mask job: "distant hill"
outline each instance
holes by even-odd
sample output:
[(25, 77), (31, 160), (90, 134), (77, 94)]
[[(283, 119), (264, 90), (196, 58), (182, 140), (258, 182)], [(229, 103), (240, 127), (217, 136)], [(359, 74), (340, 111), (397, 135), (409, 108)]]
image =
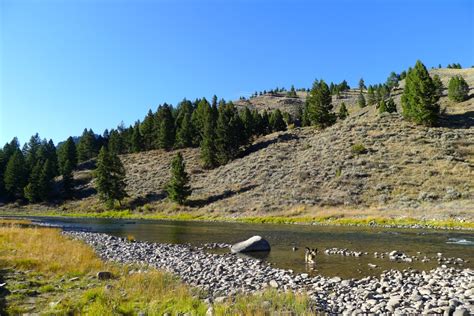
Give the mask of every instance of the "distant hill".
[[(190, 175), (193, 192), (190, 205), (182, 209), (211, 214), (224, 214), (232, 216), (271, 214), (275, 215), (300, 214), (324, 215), (347, 214), (410, 216), (425, 218), (440, 218), (459, 217), (474, 220), (474, 99), (471, 94), (474, 87), (474, 69), (435, 69), (430, 72), (439, 75), (445, 85), (451, 76), (461, 74), (470, 85), (471, 96), (469, 100), (456, 104), (448, 100), (446, 94), (441, 98), (440, 103), (445, 112), (438, 127), (417, 126), (404, 120), (398, 113), (380, 115), (374, 106), (361, 109), (356, 105), (358, 90), (352, 90), (342, 94), (342, 99), (333, 99), (336, 111), (342, 101), (348, 106), (350, 117), (322, 131), (310, 127), (298, 128), (261, 137), (239, 158), (213, 170), (202, 169), (199, 160), (199, 149), (182, 149)], [(170, 204), (165, 199), (164, 186), (169, 177), (169, 164), (176, 151), (155, 150), (121, 156), (127, 172), (128, 191), (132, 205), (147, 210), (170, 210)], [(78, 200), (66, 203), (63, 209), (90, 210), (101, 208), (94, 190), (91, 173), (94, 164), (90, 162), (81, 166), (74, 176), (78, 180)], [(292, 113), (305, 103), (306, 93), (298, 91), (298, 98), (265, 95), (234, 102), (239, 106), (250, 106), (261, 110), (278, 108)], [(402, 88), (394, 95), (399, 111)], [(355, 146), (361, 146), (366, 149), (362, 154), (355, 151)]]

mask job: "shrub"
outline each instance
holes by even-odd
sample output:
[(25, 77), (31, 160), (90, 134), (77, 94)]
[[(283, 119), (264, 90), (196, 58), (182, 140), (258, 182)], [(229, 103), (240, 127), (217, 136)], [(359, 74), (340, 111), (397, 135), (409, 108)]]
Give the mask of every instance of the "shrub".
[(358, 144), (354, 144), (351, 149), (352, 153), (357, 154), (357, 155), (364, 154), (368, 152), (364, 145), (359, 143)]
[(468, 97), (469, 91), (469, 87), (468, 85), (462, 76), (455, 76), (450, 79), (448, 86), (448, 96), (450, 100), (457, 102), (461, 102), (467, 99)]

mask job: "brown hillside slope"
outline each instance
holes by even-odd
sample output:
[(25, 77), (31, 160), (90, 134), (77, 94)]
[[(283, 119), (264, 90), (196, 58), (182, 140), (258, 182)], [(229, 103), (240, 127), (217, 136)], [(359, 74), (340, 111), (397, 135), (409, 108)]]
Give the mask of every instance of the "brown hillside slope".
[[(394, 215), (407, 215), (422, 218), (443, 218), (454, 216), (474, 220), (474, 98), (455, 105), (444, 96), (440, 102), (447, 112), (441, 120), (441, 126), (430, 128), (414, 125), (405, 121), (398, 113), (379, 115), (374, 106), (360, 109), (355, 105), (355, 97), (346, 97), (347, 102), (351, 107), (351, 117), (323, 131), (312, 128), (299, 128), (266, 136), (257, 140), (242, 157), (213, 170), (203, 170), (199, 163), (199, 149), (182, 150), (190, 174), (193, 191), (187, 210), (206, 213), (241, 216), (269, 214), (306, 214), (317, 215), (332, 214), (330, 210), (335, 210), (339, 213)], [(175, 152), (155, 151), (121, 156), (127, 171), (127, 183), (132, 205), (139, 208), (146, 204), (146, 209), (175, 210), (166, 200), (163, 188), (169, 177), (169, 164)], [(86, 210), (98, 208), (97, 198), (95, 194), (65, 205), (65, 209)], [(87, 168), (75, 174), (76, 179), (82, 179), (82, 192), (89, 192), (92, 185), (91, 170)], [(474, 84), (474, 69), (465, 70), (472, 88)], [(367, 150), (362, 153), (353, 152), (354, 145), (361, 145)]]

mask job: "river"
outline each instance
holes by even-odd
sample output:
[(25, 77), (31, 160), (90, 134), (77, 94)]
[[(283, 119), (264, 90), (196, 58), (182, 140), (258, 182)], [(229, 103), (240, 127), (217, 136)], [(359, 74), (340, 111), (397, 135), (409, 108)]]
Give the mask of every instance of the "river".
[[(401, 270), (409, 267), (420, 270), (429, 270), (439, 266), (435, 258), (440, 252), (445, 257), (461, 258), (470, 262), (463, 262), (463, 267), (474, 268), (474, 233), (469, 231), (398, 229), (389, 229), (361, 227), (269, 224), (256, 224), (213, 222), (144, 220), (44, 217), (31, 217), (35, 221), (59, 226), (66, 230), (80, 230), (105, 233), (122, 237), (133, 236), (136, 240), (167, 243), (189, 244), (199, 246), (205, 243), (233, 243), (244, 240), (254, 235), (260, 235), (269, 241), (272, 248), (270, 252), (265, 254), (258, 253), (253, 255), (267, 261), (277, 268), (291, 269), (296, 272), (306, 272), (328, 276), (339, 276), (343, 278), (358, 278), (370, 275), (379, 275), (384, 270), (394, 268)], [(433, 258), (428, 262), (415, 261), (411, 263), (390, 261), (387, 257), (383, 259), (374, 257), (374, 252), (388, 252), (398, 250), (412, 256)], [(339, 255), (325, 255), (324, 249), (334, 247), (369, 253), (360, 257), (347, 257)], [(317, 264), (313, 266), (306, 266), (304, 259), (304, 247), (318, 248)], [(227, 249), (219, 249), (212, 252), (227, 252)], [(378, 266), (375, 268), (369, 267), (369, 263)]]

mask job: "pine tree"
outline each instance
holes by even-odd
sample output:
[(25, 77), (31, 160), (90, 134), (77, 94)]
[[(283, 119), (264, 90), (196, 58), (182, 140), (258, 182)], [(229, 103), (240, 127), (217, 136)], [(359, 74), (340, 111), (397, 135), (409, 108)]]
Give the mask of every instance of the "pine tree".
[[(196, 138), (198, 138), (193, 142), (199, 144), (203, 138), (204, 130), (204, 126), (207, 119), (208, 112), (212, 113), (211, 106), (205, 98), (202, 98), (198, 103), (195, 111), (193, 111), (192, 116), (192, 123), (195, 128), (196, 128), (197, 132)], [(213, 102), (217, 108), (217, 96)]]
[(442, 82), (440, 78), (437, 74), (435, 74), (432, 79), (433, 80), (433, 84), (435, 85), (438, 96), (441, 97), (443, 94), (444, 87)]
[(155, 124), (155, 117), (153, 113), (150, 109), (144, 119), (140, 127), (142, 136), (143, 136), (143, 140), (144, 150), (150, 150), (155, 149), (154, 142), (155, 137), (155, 133), (154, 133), (156, 129)]
[(290, 90), (287, 94), (287, 96), (292, 98), (296, 98), (298, 97), (296, 91), (294, 87), (294, 85), (292, 85)]
[(393, 90), (393, 89), (398, 87), (399, 83), (399, 77), (395, 72), (391, 72), (388, 78), (387, 77), (386, 86), (387, 86), (389, 91)]
[(158, 144), (160, 148), (167, 150), (173, 149), (175, 138), (175, 133), (174, 122), (172, 114), (171, 109), (167, 104), (163, 104), (165, 105), (160, 109), (160, 118), (161, 116), (159, 127)]
[(366, 107), (366, 101), (364, 95), (361, 93), (359, 93), (358, 100), (357, 102), (360, 108), (362, 108)]
[(59, 172), (62, 173), (67, 161), (69, 164), (71, 169), (75, 169), (77, 166), (77, 152), (75, 143), (72, 137), (70, 137), (59, 147), (58, 152)]
[(349, 115), (349, 114), (348, 110), (344, 102), (342, 102), (340, 107), (338, 115), (341, 120), (345, 120)]
[(256, 132), (256, 129), (254, 121), (254, 118), (249, 108), (245, 107), (240, 113), (242, 122), (244, 129), (245, 136), (249, 141)]
[(41, 185), (40, 180), (41, 182), (42, 165), (39, 161), (37, 163), (30, 173), (29, 180), (28, 184), (25, 186), (24, 191), (24, 195), (28, 200), (28, 201), (32, 203), (37, 202), (41, 200)]
[(117, 154), (113, 152), (109, 152), (106, 147), (102, 147), (99, 153), (97, 161), (97, 167), (94, 172), (96, 187), (100, 198), (109, 208), (113, 207), (115, 201), (118, 201), (120, 205), (123, 198), (127, 196), (125, 189), (126, 185), (124, 181), (125, 175), (125, 170)]
[(124, 137), (123, 133), (118, 130), (112, 129), (110, 132), (109, 142), (107, 147), (109, 151), (114, 153), (117, 154), (121, 154), (125, 153), (126, 149), (126, 145), (123, 135)]
[(2, 198), (6, 196), (6, 194), (4, 184), (4, 169), (5, 171), (6, 162), (5, 155), (3, 149), (0, 149), (0, 203), (2, 200)]
[(371, 84), (368, 88), (367, 95), (367, 104), (370, 105), (374, 105), (376, 102), (376, 98), (374, 89), (372, 85)]
[(275, 109), (272, 113), (270, 117), (270, 125), (273, 132), (280, 131), (285, 131), (287, 127), (282, 115), (281, 111), (279, 109)]
[(455, 76), (450, 79), (450, 80), (448, 84), (448, 95), (449, 99), (456, 102), (460, 102), (464, 101), (468, 99), (469, 91), (469, 87), (468, 85), (462, 76)]
[(438, 103), (439, 97), (436, 87), (431, 78), (425, 66), (418, 60), (415, 67), (407, 74), (404, 91), (401, 99), (403, 111), (403, 116), (417, 124), (421, 124), (431, 126), (436, 123), (439, 111), (439, 107)]
[(217, 164), (216, 150), (215, 141), (216, 136), (215, 135), (215, 127), (216, 125), (215, 121), (214, 116), (211, 111), (212, 111), (210, 107), (208, 107), (204, 122), (202, 140), (200, 146), (200, 151), (201, 159), (203, 167), (209, 169), (214, 168)]
[(43, 163), (41, 170), (39, 184), (40, 182), (40, 189), (39, 191), (40, 195), (40, 199), (41, 201), (45, 201), (49, 199), (52, 194), (53, 181), (55, 174), (54, 166), (52, 162), (48, 159)]
[(191, 189), (189, 185), (189, 177), (185, 169), (185, 163), (183, 157), (179, 151), (172, 162), (171, 167), (171, 172), (172, 176), (166, 187), (166, 189), (168, 196), (172, 201), (176, 202), (181, 205), (185, 203), (187, 198), (191, 193)]
[(382, 99), (379, 103), (378, 109), (379, 111), (379, 113), (383, 113), (387, 112), (387, 107), (385, 102), (386, 101)]
[(77, 146), (77, 150), (78, 160), (80, 162), (86, 161), (97, 156), (98, 149), (97, 146), (96, 141), (96, 137), (94, 133), (91, 129), (87, 130), (88, 129), (84, 129), (82, 136), (81, 136)]
[(269, 116), (267, 111), (265, 110), (264, 110), (261, 116), (261, 131), (262, 135), (265, 135), (271, 132), (271, 128), (269, 122)]
[(72, 163), (68, 160), (67, 159), (63, 166), (61, 171), (62, 177), (62, 185), (64, 197), (68, 198), (72, 196), (73, 189), (74, 185), (74, 180), (72, 170), (73, 170), (72, 165)]
[(386, 102), (386, 110), (388, 113), (392, 113), (397, 112), (396, 104), (395, 103), (392, 97), (390, 97)]
[(41, 138), (40, 138), (38, 133), (34, 134), (36, 135), (31, 136), (31, 137), (28, 143), (24, 145), (23, 151), (23, 155), (24, 155), (27, 166), (28, 172), (31, 172), (36, 165), (36, 164), (38, 160), (38, 152), (42, 144)]
[(134, 125), (133, 129), (131, 142), (131, 146), (132, 152), (136, 152), (135, 153), (142, 151), (144, 148), (143, 142), (143, 138), (140, 131), (140, 122), (138, 122)]
[(243, 125), (237, 112), (232, 102), (231, 102), (219, 107), (219, 115), (216, 124), (216, 139), (215, 143), (216, 149), (216, 155), (217, 159), (220, 164), (225, 164), (236, 157), (239, 152), (240, 147), (244, 141), (242, 133), (243, 131)]
[(308, 115), (311, 123), (319, 128), (324, 128), (334, 124), (336, 118), (335, 114), (331, 112), (332, 108), (332, 100), (330, 91), (328, 86), (323, 80), (319, 81), (316, 80), (314, 83), (309, 95), (307, 99), (308, 107)]
[(23, 190), (27, 183), (28, 177), (28, 171), (26, 167), (25, 160), (22, 152), (18, 148), (12, 155), (9, 160), (6, 166), (4, 177), (5, 188), (9, 197), (14, 198), (23, 198)]
[(360, 78), (359, 82), (358, 86), (359, 84), (359, 88), (361, 94), (365, 88), (366, 89), (365, 83), (363, 78)]
[(178, 148), (192, 147), (193, 145), (193, 141), (195, 134), (191, 119), (192, 115), (191, 112), (186, 111), (183, 115), (182, 119), (179, 126), (176, 136), (176, 144)]

